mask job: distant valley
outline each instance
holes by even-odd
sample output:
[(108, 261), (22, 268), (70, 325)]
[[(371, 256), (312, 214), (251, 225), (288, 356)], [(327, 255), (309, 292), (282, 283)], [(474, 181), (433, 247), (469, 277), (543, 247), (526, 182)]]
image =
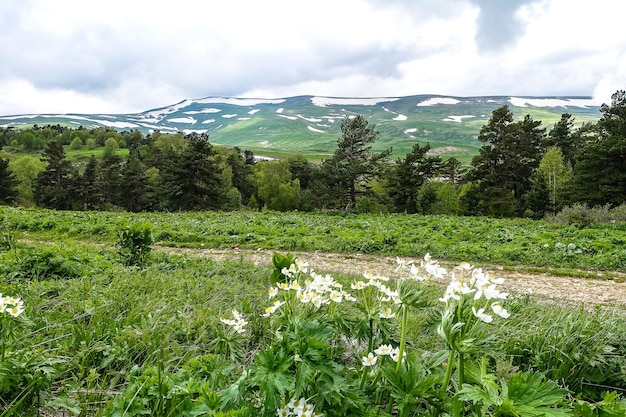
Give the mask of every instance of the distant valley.
[(138, 129), (146, 134), (156, 130), (166, 133), (207, 133), (211, 143), (248, 149), (260, 155), (279, 155), (299, 153), (312, 158), (323, 158), (332, 154), (339, 136), (341, 122), (344, 117), (359, 114), (375, 125), (380, 133), (380, 139), (373, 150), (381, 150), (392, 146), (395, 156), (402, 156), (410, 151), (414, 143), (430, 143), (433, 153), (468, 161), (481, 145), (476, 139), (481, 127), (487, 122), (493, 110), (503, 105), (508, 105), (517, 119), (529, 114), (533, 119), (542, 121), (544, 127), (550, 129), (563, 113), (573, 114), (576, 124), (600, 119), (599, 104), (588, 97), (519, 97), (503, 96), (457, 97), (434, 95), (416, 95), (403, 97), (353, 98), (339, 98), (312, 96), (301, 96), (277, 99), (263, 99), (216, 97), (185, 100), (176, 104), (135, 114), (49, 114), (0, 116), (0, 126), (28, 127), (36, 124), (41, 126), (50, 124), (90, 128), (105, 126), (120, 130)]

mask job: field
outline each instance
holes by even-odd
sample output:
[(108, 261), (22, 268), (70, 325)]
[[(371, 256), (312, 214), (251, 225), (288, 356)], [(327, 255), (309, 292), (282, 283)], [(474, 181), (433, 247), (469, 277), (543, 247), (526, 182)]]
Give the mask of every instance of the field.
[[(585, 292), (559, 276), (576, 277), (590, 288), (624, 285), (626, 225), (622, 223), (559, 226), (542, 221), (394, 215), (337, 215), (263, 212), (205, 213), (124, 213), (66, 212), (0, 207), (0, 292), (5, 296), (20, 297), (25, 311), (17, 316), (0, 312), (0, 408), (8, 415), (81, 415), (85, 416), (248, 415), (418, 415), (623, 416), (626, 405), (626, 352), (626, 306), (623, 302), (582, 302), (569, 291)], [(543, 279), (564, 281), (562, 297), (545, 298), (529, 284)], [(271, 254), (282, 254), (298, 252), (303, 263), (309, 255), (312, 263), (282, 270), (292, 259)], [(448, 284), (453, 269), (458, 282), (467, 284), (465, 293)], [(144, 242), (151, 250), (141, 258), (131, 257)], [(150, 232), (151, 239), (141, 240), (143, 230)], [(455, 269), (464, 260), (474, 265)], [(497, 272), (493, 277), (478, 268)]]

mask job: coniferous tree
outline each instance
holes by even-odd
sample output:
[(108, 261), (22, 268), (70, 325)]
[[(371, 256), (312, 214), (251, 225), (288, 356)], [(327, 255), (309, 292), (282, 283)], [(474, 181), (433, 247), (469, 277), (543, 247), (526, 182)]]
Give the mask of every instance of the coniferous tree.
[(35, 182), (34, 197), (36, 204), (42, 207), (63, 210), (67, 210), (72, 208), (72, 203), (75, 198), (75, 183), (76, 173), (71, 163), (67, 158), (62, 146), (55, 141), (49, 141), (41, 157), (42, 161), (47, 162), (46, 168), (38, 174)]
[(0, 158), (0, 204), (13, 204), (17, 200), (18, 194), (17, 188), (16, 188), (19, 184), (19, 182), (13, 173), (8, 167), (9, 161), (2, 158)]
[(122, 170), (121, 192), (120, 205), (129, 211), (136, 212), (146, 210), (148, 205), (147, 196), (148, 182), (149, 180), (146, 171), (146, 167), (139, 157), (139, 152), (136, 148), (132, 148), (135, 149), (130, 152)]
[(509, 108), (505, 105), (493, 111), (492, 115), (487, 124), (482, 127), (477, 140), (487, 143), (472, 160), (472, 171), (469, 179), (480, 181), (481, 195), (483, 210), (486, 214), (501, 216), (521, 215), (525, 208), (525, 196), (531, 188), (531, 177), (540, 160), (545, 131), (541, 126), (541, 121), (535, 121), (528, 115), (522, 120), (518, 122), (513, 122), (513, 115)]
[(122, 190), (124, 179), (122, 175), (125, 163), (121, 157), (115, 154), (109, 154), (105, 155), (99, 164), (99, 167), (101, 186), (104, 197), (105, 204), (112, 205), (118, 207), (123, 207), (123, 202), (125, 197)]
[(254, 171), (254, 165), (246, 163), (245, 157), (241, 153), (239, 148), (235, 147), (233, 151), (229, 153), (226, 159), (226, 164), (232, 169), (232, 185), (240, 192), (242, 205), (247, 205), (251, 196), (254, 192), (254, 185), (252, 179)]
[(560, 149), (566, 163), (573, 164), (575, 152), (579, 146), (580, 136), (574, 132), (574, 119), (570, 113), (564, 113), (559, 121), (555, 123), (553, 128), (548, 133), (544, 145), (547, 148), (554, 146)]
[(396, 210), (401, 212), (414, 213), (420, 211), (417, 199), (420, 188), (427, 180), (434, 178), (440, 173), (442, 166), (442, 161), (440, 156), (427, 156), (431, 145), (428, 143), (422, 147), (419, 143), (415, 143), (410, 153), (406, 155), (404, 159), (398, 159), (388, 174), (388, 182), (389, 194), (393, 201)]
[(103, 208), (105, 200), (104, 196), (103, 185), (97, 160), (93, 154), (86, 164), (85, 169), (78, 182), (77, 187), (77, 205), (86, 210), (98, 210)]
[(167, 158), (161, 173), (162, 182), (167, 202), (167, 207), (171, 210), (203, 210), (220, 209), (223, 203), (226, 191), (221, 179), (221, 169), (215, 158), (215, 152), (209, 142), (193, 134), (189, 139), (188, 144), (182, 152), (177, 154), (175, 150), (168, 151), (169, 158)]
[(603, 205), (608, 204), (616, 206), (626, 202), (626, 91), (619, 90), (612, 95), (612, 101), (610, 106), (603, 104), (600, 110), (603, 115), (596, 125), (595, 130), (596, 134), (576, 152), (570, 198), (570, 202), (580, 202), (592, 205)]
[(368, 182), (380, 173), (384, 162), (391, 153), (391, 148), (379, 153), (372, 153), (372, 144), (377, 141), (379, 134), (374, 125), (370, 126), (364, 116), (358, 115), (353, 118), (347, 117), (343, 119), (341, 126), (342, 135), (337, 142), (337, 147), (331, 160), (322, 161), (322, 171), (330, 188), (334, 189), (334, 193), (339, 199), (338, 204), (354, 209), (357, 195), (367, 193)]

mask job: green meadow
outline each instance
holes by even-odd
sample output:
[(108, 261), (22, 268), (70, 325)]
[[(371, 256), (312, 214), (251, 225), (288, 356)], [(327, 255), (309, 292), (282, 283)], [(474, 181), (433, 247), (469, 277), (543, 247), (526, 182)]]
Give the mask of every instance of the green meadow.
[[(520, 219), (393, 215), (343, 215), (265, 212), (130, 213), (61, 211), (0, 207), (0, 295), (4, 308), (0, 315), (0, 408), (2, 415), (36, 416), (398, 416), (623, 416), (626, 411), (626, 312), (623, 305), (582, 305), (548, 302), (529, 293), (505, 294), (497, 288), (510, 269), (547, 273), (579, 271), (581, 277), (620, 280), (626, 266), (625, 223), (563, 225)], [(323, 251), (346, 255), (376, 254), (402, 257), (395, 276), (354, 275), (328, 270), (310, 271), (304, 258), (295, 263), (289, 251)], [(228, 261), (158, 250), (158, 247), (268, 249), (267, 264), (256, 265), (242, 257)], [(142, 258), (130, 257), (136, 249), (144, 250)], [(497, 276), (483, 273), (501, 265)]]

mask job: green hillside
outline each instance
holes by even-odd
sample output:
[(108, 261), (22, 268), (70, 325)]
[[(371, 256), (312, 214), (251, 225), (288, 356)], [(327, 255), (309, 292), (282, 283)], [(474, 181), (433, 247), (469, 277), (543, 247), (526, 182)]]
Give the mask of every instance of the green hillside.
[(278, 156), (300, 152), (311, 159), (320, 159), (332, 154), (339, 136), (341, 119), (361, 114), (380, 131), (380, 139), (373, 149), (379, 151), (392, 146), (394, 156), (403, 156), (410, 151), (414, 144), (429, 142), (434, 153), (467, 161), (476, 153), (481, 144), (476, 141), (477, 134), (496, 108), (508, 105), (517, 119), (528, 114), (549, 130), (564, 112), (574, 115), (576, 124), (596, 120), (600, 117), (599, 106), (589, 98), (565, 97), (448, 97), (432, 95), (383, 98), (336, 98), (305, 96), (276, 99), (248, 99), (212, 97), (194, 100), (186, 100), (177, 104), (136, 114), (98, 115), (73, 114), (0, 116), (0, 126), (29, 127), (35, 125), (59, 124), (67, 126), (92, 128), (106, 126), (121, 130), (137, 129), (147, 134), (156, 130), (166, 133), (206, 133), (212, 143), (249, 149), (259, 155)]

